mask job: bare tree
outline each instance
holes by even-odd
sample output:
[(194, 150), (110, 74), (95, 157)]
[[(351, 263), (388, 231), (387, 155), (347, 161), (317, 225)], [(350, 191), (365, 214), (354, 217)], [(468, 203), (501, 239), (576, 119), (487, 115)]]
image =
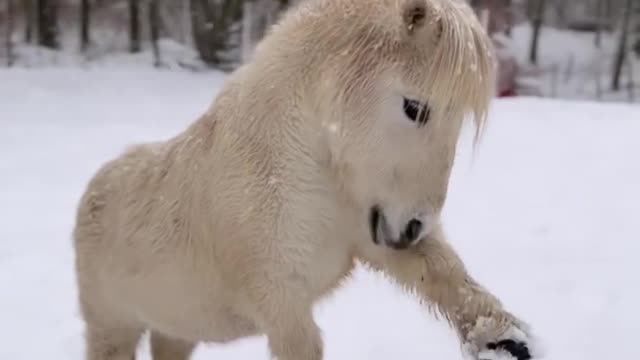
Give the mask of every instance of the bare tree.
[[(529, 59), (532, 64), (537, 64), (538, 57), (539, 37), (543, 21), (543, 18), (547, 0), (536, 0), (537, 3), (535, 9), (535, 13), (533, 19), (533, 32), (531, 45)], [(529, 0), (531, 4), (532, 1), (533, 0)]]
[(221, 0), (217, 1), (209, 0), (191, 0), (191, 14), (193, 35), (195, 46), (202, 60), (209, 65), (219, 67), (226, 65), (230, 62), (225, 53), (234, 45), (234, 41), (239, 42), (236, 38), (238, 34), (238, 24), (242, 19), (243, 1), (235, 0)]
[(128, 0), (129, 12), (129, 28), (130, 48), (130, 52), (135, 53), (140, 51), (141, 47), (140, 14), (140, 5), (138, 0)]
[(603, 23), (605, 20), (605, 0), (597, 0), (596, 5), (596, 15), (595, 17), (597, 22), (596, 26), (595, 39), (595, 46), (599, 48), (601, 47), (601, 43)]
[(6, 42), (6, 46), (7, 66), (12, 66), (14, 61), (13, 46), (13, 40), (12, 38), (14, 30), (14, 19), (15, 13), (14, 4), (14, 0), (7, 0), (6, 5), (6, 36), (5, 40)]
[(24, 8), (23, 7), (25, 30), (25, 35), (24, 33), (25, 42), (31, 43), (33, 39), (34, 27), (35, 27), (34, 22), (35, 24), (34, 18), (35, 18), (34, 14), (35, 4), (35, 0), (23, 0), (23, 4)]
[(85, 51), (89, 48), (90, 42), (90, 19), (91, 9), (90, 0), (81, 0), (80, 9), (81, 14), (80, 15), (81, 23), (80, 34), (81, 50)]
[(505, 34), (511, 38), (514, 22), (513, 5), (513, 1), (511, 0), (505, 0), (503, 5), (506, 13), (506, 19), (507, 23), (506, 25)]
[(153, 51), (154, 59), (154, 67), (161, 67), (161, 62), (160, 51), (158, 43), (159, 33), (159, 13), (158, 0), (149, 0), (149, 19), (150, 33)]
[(36, 12), (37, 16), (38, 36), (38, 43), (39, 45), (53, 49), (57, 49), (59, 47), (58, 34), (58, 0), (37, 0), (37, 7)]
[(253, 11), (254, 3), (251, 1), (243, 1), (243, 9), (241, 43), (241, 52), (242, 50), (241, 57), (242, 62), (247, 62), (250, 58), (253, 47), (254, 46), (253, 41), (252, 26), (254, 22), (253, 15)]
[(620, 31), (620, 38), (619, 40), (614, 64), (612, 82), (612, 90), (617, 91), (620, 89), (620, 81), (622, 70), (627, 54), (627, 47), (628, 37), (631, 20), (633, 0), (626, 0), (626, 4), (624, 10), (624, 15), (622, 25)]

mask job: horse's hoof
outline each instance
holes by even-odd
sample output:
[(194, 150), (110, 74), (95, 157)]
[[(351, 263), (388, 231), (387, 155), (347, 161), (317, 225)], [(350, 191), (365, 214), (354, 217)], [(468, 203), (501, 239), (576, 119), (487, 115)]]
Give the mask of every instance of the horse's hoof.
[(517, 342), (513, 340), (509, 339), (504, 339), (506, 340), (501, 340), (496, 343), (490, 343), (486, 345), (489, 350), (493, 350), (497, 352), (502, 351), (509, 353), (513, 357), (518, 360), (528, 360), (532, 359), (529, 349), (526, 343), (519, 341)]

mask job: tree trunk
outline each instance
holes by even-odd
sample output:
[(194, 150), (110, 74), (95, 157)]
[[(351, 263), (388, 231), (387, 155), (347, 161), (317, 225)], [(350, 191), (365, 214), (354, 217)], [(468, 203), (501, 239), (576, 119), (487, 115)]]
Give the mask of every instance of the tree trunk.
[(190, 2), (191, 20), (194, 43), (201, 59), (206, 63), (211, 65), (215, 65), (219, 62), (216, 54), (217, 50), (223, 46), (212, 40), (213, 36), (211, 35), (213, 27), (214, 17), (214, 12), (207, 0), (191, 0)]
[(613, 10), (612, 0), (605, 0), (605, 13), (607, 18), (609, 22), (612, 22), (612, 15), (613, 13), (612, 8)]
[(598, 48), (602, 47), (601, 46), (602, 32), (603, 23), (605, 18), (605, 13), (604, 9), (605, 5), (605, 0), (597, 0), (596, 16), (595, 17), (597, 20), (597, 26), (595, 36), (595, 46)]
[(186, 45), (193, 47), (192, 28), (191, 21), (192, 23), (191, 15), (191, 11), (190, 9), (191, 5), (190, 1), (183, 0), (182, 5), (181, 12), (182, 10), (181, 32), (183, 37), (182, 40)]
[(24, 10), (23, 8), (24, 13), (25, 35), (24, 33), (25, 42), (30, 44), (33, 40), (34, 26), (34, 0), (23, 0)]
[(253, 41), (253, 25), (254, 21), (253, 16), (253, 7), (254, 3), (251, 1), (244, 1), (243, 6), (243, 15), (241, 48), (242, 52), (242, 62), (245, 63), (249, 61), (254, 46)]
[(6, 11), (6, 19), (7, 17), (6, 26), (6, 46), (7, 62), (7, 66), (12, 66), (14, 61), (13, 46), (13, 40), (12, 38), (14, 30), (14, 17), (15, 13), (14, 4), (14, 0), (7, 0)]
[(191, 0), (191, 7), (192, 29), (195, 46), (202, 60), (209, 65), (219, 67), (231, 61), (224, 53), (233, 45), (233, 40), (238, 41), (235, 37), (237, 30), (233, 28), (234, 23), (241, 20), (243, 7), (243, 1), (235, 0), (222, 0), (218, 1), (206, 0)]
[(58, 37), (57, 0), (37, 0), (37, 7), (36, 11), (37, 15), (38, 33), (38, 43), (39, 45), (53, 49), (58, 49), (59, 46)]
[(140, 38), (141, 40), (140, 27), (140, 15), (139, 0), (128, 0), (129, 10), (129, 26), (130, 48), (130, 52), (133, 53), (139, 52), (141, 49)]
[(627, 53), (627, 45), (629, 29), (629, 25), (631, 21), (632, 8), (633, 0), (627, 0), (624, 10), (624, 14), (622, 26), (620, 34), (620, 38), (617, 49), (614, 65), (612, 81), (612, 90), (617, 91), (620, 89), (620, 79), (623, 67)]
[(81, 45), (81, 49), (84, 53), (89, 47), (90, 43), (90, 14), (91, 10), (90, 5), (90, 0), (81, 0), (81, 32), (80, 37)]
[(505, 34), (509, 37), (511, 37), (514, 23), (514, 16), (512, 0), (506, 0), (503, 5), (506, 9), (506, 19), (507, 23), (506, 25)]
[(158, 0), (150, 0), (149, 5), (149, 22), (151, 39), (153, 51), (154, 59), (154, 67), (160, 67), (161, 63), (160, 51), (158, 43), (159, 33), (159, 17)]
[(537, 64), (538, 58), (539, 36), (543, 21), (543, 17), (545, 9), (546, 4), (546, 0), (537, 0), (537, 5), (533, 21), (533, 33), (530, 51), (529, 59), (532, 64)]

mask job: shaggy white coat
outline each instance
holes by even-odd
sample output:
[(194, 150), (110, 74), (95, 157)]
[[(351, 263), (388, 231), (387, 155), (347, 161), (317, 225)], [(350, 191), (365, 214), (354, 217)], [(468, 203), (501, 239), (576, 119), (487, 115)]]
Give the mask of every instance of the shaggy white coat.
[[(252, 61), (231, 74), (209, 110), (188, 128), (166, 141), (136, 145), (101, 167), (89, 183), (79, 205), (74, 236), (79, 299), (86, 328), (87, 360), (132, 360), (141, 334), (150, 329), (153, 360), (187, 360), (197, 342), (226, 342), (251, 335), (266, 334), (272, 356), (280, 360), (321, 360), (323, 356), (321, 333), (312, 316), (312, 304), (340, 285), (358, 260), (384, 273), (443, 315), (457, 332), (469, 353), (475, 356), (490, 343), (512, 335), (515, 328), (525, 335), (527, 326), (507, 311), (493, 295), (475, 282), (446, 240), (438, 218), (445, 201), (458, 136), (465, 116), (472, 115), (480, 129), (494, 91), (494, 64), (490, 42), (467, 4), (452, 0), (308, 0), (287, 13), (259, 45)], [(374, 204), (383, 210), (391, 233), (400, 233), (411, 219), (419, 219), (424, 225), (418, 242), (401, 251), (373, 242), (368, 218)], [(409, 120), (402, 109), (403, 97), (421, 101), (430, 106), (431, 117), (424, 127)]]

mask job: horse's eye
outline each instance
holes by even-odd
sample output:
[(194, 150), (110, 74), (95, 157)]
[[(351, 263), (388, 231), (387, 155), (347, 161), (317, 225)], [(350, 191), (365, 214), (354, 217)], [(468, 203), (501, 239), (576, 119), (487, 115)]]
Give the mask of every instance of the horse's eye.
[(430, 117), (430, 110), (429, 106), (420, 102), (416, 100), (412, 100), (403, 98), (403, 109), (406, 116), (412, 121), (418, 123), (418, 126), (422, 126), (426, 124)]

